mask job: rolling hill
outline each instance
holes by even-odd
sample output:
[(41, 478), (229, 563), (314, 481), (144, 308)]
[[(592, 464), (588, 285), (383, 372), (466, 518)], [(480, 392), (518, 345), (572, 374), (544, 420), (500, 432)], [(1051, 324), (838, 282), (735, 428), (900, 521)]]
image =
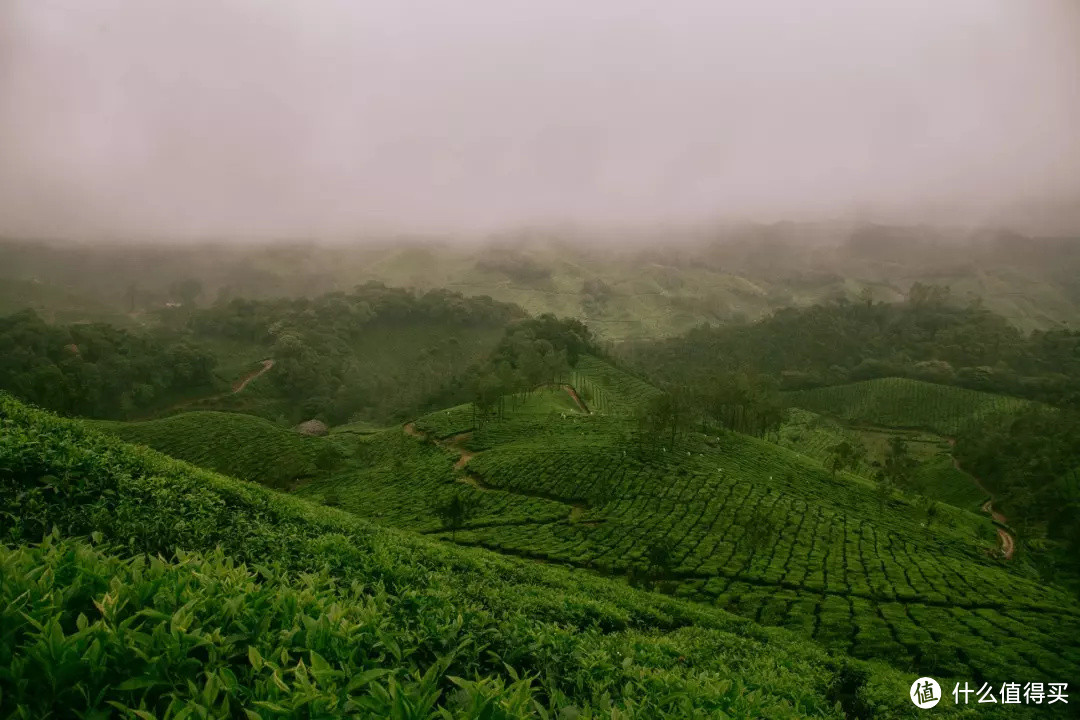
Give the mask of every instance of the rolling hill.
[[(567, 573), (571, 583), (594, 583), (630, 594), (635, 586), (662, 592), (644, 594), (702, 613), (734, 614), (761, 631), (789, 633), (844, 664), (870, 662), (882, 677), (913, 679), (929, 673), (948, 684), (969, 679), (1023, 681), (1075, 676), (1080, 665), (1080, 605), (1068, 591), (1038, 581), (996, 558), (994, 530), (988, 517), (977, 513), (973, 487), (943, 453), (944, 437), (928, 432), (906, 432), (940, 498), (952, 503), (930, 525), (916, 498), (894, 492), (884, 497), (863, 473), (829, 473), (822, 464), (824, 448), (837, 439), (857, 435), (877, 453), (885, 434), (796, 409), (775, 443), (727, 431), (717, 435), (685, 430), (677, 440), (642, 436), (634, 410), (658, 390), (597, 358), (583, 356), (566, 383), (507, 397), (501, 412), (482, 417), (470, 404), (436, 411), (399, 427), (335, 433), (320, 440), (338, 449), (338, 464), (300, 484), (287, 502), (322, 517), (383, 524), (427, 536), (445, 553), (495, 553), (539, 572)], [(911, 381), (879, 381), (797, 394), (852, 420), (944, 429), (1017, 400)], [(238, 416), (196, 412), (180, 418), (206, 435), (214, 424), (248, 427), (248, 442), (271, 447), (285, 430)], [(157, 446), (177, 454), (190, 451), (175, 437), (185, 430), (146, 423), (119, 432), (161, 438)], [(270, 452), (254, 455), (246, 471), (262, 482), (277, 464)], [(450, 524), (440, 509), (456, 497), (471, 508), (460, 523)], [(9, 403), (12, 417), (49, 420)], [(874, 716), (902, 715), (906, 708), (882, 706)], [(215, 457), (193, 453), (186, 457), (212, 467)], [(918, 401), (940, 388), (942, 398), (925, 404)], [(220, 541), (220, 529), (209, 532), (207, 548)], [(304, 499), (343, 510), (314, 510)]]
[(208, 411), (194, 411), (154, 420), (138, 422), (86, 421), (92, 427), (116, 435), (129, 442), (146, 446), (205, 468), (246, 480), (256, 480), (275, 487), (285, 487), (316, 475), (319, 471), (318, 462), (332, 463), (336, 455), (330, 439), (302, 435), (261, 418), (243, 414)]
[(958, 387), (902, 378), (883, 378), (854, 383), (785, 393), (785, 398), (790, 405), (836, 417), (849, 422), (898, 428), (922, 429), (945, 435), (953, 435), (965, 425), (992, 414), (1014, 411), (1030, 405), (1030, 401)]
[(0, 397), (0, 478), (5, 544), (0, 550), (0, 613), (5, 631), (0, 637), (0, 710), (6, 716), (40, 716), (61, 712), (92, 716), (233, 715), (241, 711), (264, 718), (342, 715), (402, 719), (428, 716), (439, 707), (449, 717), (699, 717), (842, 718), (846, 709), (888, 718), (912, 715), (906, 695), (910, 677), (882, 665), (835, 658), (783, 631), (771, 630), (707, 606), (636, 590), (589, 573), (527, 563), (421, 538), (246, 482), (208, 472), (26, 407), (5, 395)]
[[(1073, 673), (1080, 662), (1080, 647), (1061, 647), (1057, 629), (1080, 622), (1080, 608), (1067, 592), (1039, 584), (1004, 567), (992, 557), (995, 539), (990, 521), (970, 503), (956, 502), (971, 509), (945, 508), (935, 525), (927, 527), (915, 499), (895, 494), (881, 499), (870, 480), (846, 473), (833, 478), (816, 459), (781, 446), (731, 432), (709, 438), (692, 432), (673, 447), (651, 446), (634, 437), (629, 404), (621, 411), (585, 413), (554, 408), (546, 412), (508, 410), (504, 418), (478, 424), (468, 405), (422, 417), (402, 431), (386, 431), (367, 440), (378, 453), (372, 465), (315, 482), (299, 491), (312, 498), (333, 497), (344, 509), (436, 534), (440, 526), (432, 502), (417, 500), (451, 492), (475, 497), (481, 508), (461, 528), (439, 534), (445, 540), (635, 581), (654, 571), (654, 547), (667, 548), (666, 587), (678, 596), (727, 609), (760, 623), (787, 627), (839, 653), (887, 661), (901, 670), (959, 677)], [(613, 386), (618, 371), (593, 358), (581, 370)], [(636, 387), (636, 379), (624, 375), (621, 382)]]

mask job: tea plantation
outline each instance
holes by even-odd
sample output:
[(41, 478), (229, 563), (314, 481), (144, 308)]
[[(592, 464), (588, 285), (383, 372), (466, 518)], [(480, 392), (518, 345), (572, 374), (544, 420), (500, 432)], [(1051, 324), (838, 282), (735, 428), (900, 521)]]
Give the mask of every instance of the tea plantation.
[[(1061, 646), (1062, 627), (1080, 631), (1080, 606), (1066, 593), (1012, 571), (995, 558), (996, 541), (990, 520), (966, 500), (945, 508), (928, 528), (915, 499), (897, 494), (882, 499), (869, 479), (846, 473), (833, 477), (815, 457), (733, 432), (711, 437), (688, 433), (672, 448), (641, 444), (626, 413), (538, 412), (535, 399), (532, 412), (508, 410), (503, 419), (478, 424), (467, 405), (420, 418), (412, 429), (429, 441), (400, 445), (404, 433), (373, 438), (374, 443), (398, 443), (390, 454), (404, 472), (360, 470), (318, 483), (301, 492), (326, 493), (333, 486), (351, 512), (399, 520), (401, 507), (420, 511), (401, 524), (436, 531), (439, 523), (423, 503), (405, 499), (432, 490), (421, 478), (442, 478), (437, 487), (455, 486), (490, 503), (458, 530), (441, 534), (444, 540), (631, 580), (649, 573), (653, 547), (667, 547), (666, 585), (678, 596), (730, 610), (760, 623), (786, 627), (841, 653), (886, 661), (904, 671), (973, 678), (1071, 676), (1080, 671), (1080, 642)], [(966, 477), (944, 476), (932, 463), (926, 472), (978, 494)], [(401, 496), (368, 489), (398, 484)], [(613, 386), (613, 367), (606, 372), (607, 387)]]
[(1030, 405), (1031, 401), (956, 387), (902, 378), (885, 378), (843, 385), (790, 392), (785, 394), (788, 403), (792, 406), (826, 414), (849, 421), (892, 427), (925, 429), (945, 435), (954, 435), (965, 425), (991, 414), (1017, 410)]
[(780, 430), (778, 444), (823, 463), (828, 463), (832, 447), (845, 441), (862, 447), (867, 453), (851, 471), (870, 478), (885, 459), (890, 439), (897, 436), (903, 439), (909, 452), (918, 464), (913, 476), (913, 482), (924, 490), (926, 496), (969, 510), (979, 508), (987, 499), (987, 494), (981, 490), (971, 476), (955, 467), (948, 438), (928, 432), (891, 428), (846, 425), (836, 420), (798, 408), (789, 408), (787, 417)]
[(253, 484), (208, 472), (27, 407), (0, 394), (0, 628), (0, 714), (6, 717), (333, 717), (406, 718), (697, 717), (842, 718), (846, 712), (883, 717), (914, 717), (905, 693), (913, 677), (881, 665), (835, 657), (785, 631), (768, 629), (710, 607), (639, 590), (586, 573), (528, 563), (423, 539)]
[(326, 454), (331, 441), (325, 438), (304, 436), (264, 419), (244, 414), (206, 411), (179, 414), (161, 419), (139, 422), (86, 421), (96, 428), (116, 435), (132, 443), (141, 444), (212, 470), (244, 479), (256, 480), (274, 486), (286, 486), (316, 474), (320, 453)]
[[(658, 390), (596, 358), (584, 357), (567, 383), (507, 397), (487, 416), (468, 404), (431, 413), (399, 427), (312, 439), (236, 414), (192, 413), (150, 423), (98, 424), (108, 431), (218, 470), (235, 456), (233, 473), (259, 482), (247, 483), (207, 472), (3, 399), (0, 405), (0, 491), (4, 504), (3, 602), (11, 603), (0, 650), (2, 702), (56, 709), (30, 691), (34, 682), (47, 682), (65, 702), (81, 708), (165, 714), (198, 707), (207, 715), (293, 716), (447, 717), (914, 717), (906, 687), (921, 674), (952, 682), (1057, 682), (1080, 676), (1080, 606), (1074, 596), (1001, 561), (991, 520), (977, 511), (978, 490), (951, 463), (944, 437), (926, 432), (906, 432), (925, 479), (949, 502), (930, 523), (916, 497), (878, 492), (866, 466), (833, 475), (821, 463), (837, 439), (858, 438), (875, 455), (888, 434), (801, 411), (792, 412), (775, 443), (728, 431), (707, 435), (686, 428), (676, 441), (642, 435), (633, 412)], [(937, 392), (920, 383), (879, 381), (788, 397), (852, 422), (924, 427), (939, 432), (1015, 401), (949, 387), (927, 408), (908, 397)], [(284, 456), (320, 465), (288, 496), (264, 487)], [(1012, 707), (1002, 717), (1068, 716), (1068, 709)], [(957, 708), (949, 696), (935, 711), (993, 718), (995, 707)], [(453, 525), (439, 509), (456, 499), (470, 510)], [(27, 647), (68, 661), (35, 662)], [(135, 658), (157, 658), (151, 672)], [(315, 462), (330, 447), (336, 461)]]

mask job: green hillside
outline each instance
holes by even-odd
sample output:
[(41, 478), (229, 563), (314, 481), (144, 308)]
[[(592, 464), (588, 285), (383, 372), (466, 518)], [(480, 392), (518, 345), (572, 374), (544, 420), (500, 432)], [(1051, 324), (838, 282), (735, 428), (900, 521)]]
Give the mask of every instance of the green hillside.
[(1014, 411), (1029, 406), (1029, 401), (990, 393), (902, 378), (884, 378), (843, 385), (789, 392), (785, 396), (789, 404), (852, 422), (892, 427), (925, 429), (948, 436), (954, 435), (965, 425), (992, 414)]
[(790, 408), (786, 419), (781, 428), (778, 443), (785, 447), (823, 463), (828, 463), (831, 448), (842, 442), (855, 443), (866, 450), (866, 456), (853, 471), (865, 477), (873, 477), (876, 469), (885, 459), (889, 440), (893, 437), (901, 437), (917, 465), (911, 483), (922, 489), (927, 496), (967, 509), (975, 509), (987, 500), (987, 494), (980, 490), (972, 477), (956, 468), (947, 438), (922, 431), (846, 425), (834, 419), (798, 408)]
[(590, 408), (599, 412), (627, 412), (656, 394), (658, 390), (647, 382), (615, 368), (609, 364), (591, 356), (586, 356), (581, 358), (573, 370), (570, 380)]
[(320, 461), (329, 463), (333, 457), (330, 439), (306, 436), (259, 418), (243, 414), (206, 411), (183, 413), (161, 419), (139, 422), (86, 421), (93, 427), (118, 436), (129, 442), (144, 445), (176, 458), (219, 472), (243, 479), (259, 481), (277, 487), (284, 487), (315, 475)]
[(321, 717), (348, 715), (377, 718), (456, 717), (844, 717), (844, 710), (882, 717), (914, 717), (905, 695), (913, 675), (832, 657), (788, 633), (763, 628), (714, 608), (628, 588), (592, 574), (523, 562), (425, 540), (252, 484), (204, 471), (27, 407), (0, 395), (0, 493), (5, 543), (0, 550), (0, 714), (11, 718), (53, 715), (148, 717), (204, 716)]
[[(422, 417), (399, 432), (387, 431), (368, 440), (378, 458), (369, 469), (350, 470), (302, 489), (312, 498), (334, 497), (346, 510), (434, 533), (440, 526), (428, 497), (452, 491), (476, 497), (482, 508), (459, 529), (441, 532), (441, 539), (550, 563), (557, 563), (637, 582), (655, 572), (656, 547), (668, 555), (660, 586), (679, 596), (732, 611), (760, 623), (787, 627), (837, 652), (885, 661), (900, 670), (959, 677), (1066, 674), (1080, 670), (1080, 646), (1061, 646), (1059, 629), (1080, 623), (1080, 608), (1066, 592), (1036, 582), (1005, 569), (993, 559), (994, 535), (987, 516), (947, 507), (934, 525), (927, 528), (915, 499), (894, 494), (883, 504), (871, 481), (848, 473), (833, 478), (817, 460), (771, 443), (735, 433), (709, 437), (690, 432), (673, 449), (641, 442), (626, 415), (558, 411), (515, 412), (511, 403), (503, 418), (478, 424), (468, 405)], [(606, 374), (613, 383), (619, 371), (606, 365)], [(585, 364), (598, 371), (600, 360)]]

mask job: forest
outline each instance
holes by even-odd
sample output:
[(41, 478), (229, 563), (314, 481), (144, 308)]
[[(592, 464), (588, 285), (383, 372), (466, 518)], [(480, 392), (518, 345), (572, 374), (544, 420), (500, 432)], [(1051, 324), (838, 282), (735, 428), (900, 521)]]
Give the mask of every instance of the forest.
[(652, 379), (682, 385), (718, 369), (751, 371), (774, 376), (785, 391), (885, 377), (905, 377), (1018, 396), (1062, 406), (1080, 406), (1080, 332), (1068, 329), (1021, 331), (979, 302), (952, 301), (948, 287), (915, 283), (903, 302), (876, 302), (870, 293), (856, 302), (845, 297), (803, 308), (783, 308), (758, 322), (699, 327), (671, 340), (627, 343), (619, 352), (628, 364)]

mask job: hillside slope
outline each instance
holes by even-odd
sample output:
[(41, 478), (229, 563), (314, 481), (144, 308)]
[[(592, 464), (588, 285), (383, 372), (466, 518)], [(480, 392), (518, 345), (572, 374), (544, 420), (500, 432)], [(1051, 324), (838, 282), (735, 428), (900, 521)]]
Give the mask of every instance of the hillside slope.
[(305, 436), (281, 427), (261, 418), (235, 413), (199, 411), (183, 413), (160, 419), (137, 422), (87, 421), (89, 425), (133, 443), (144, 445), (174, 457), (221, 473), (248, 480), (256, 480), (275, 487), (284, 487), (315, 475), (320, 456), (333, 455), (330, 441), (325, 438)]
[[(927, 525), (915, 498), (894, 494), (883, 498), (869, 479), (843, 473), (833, 477), (819, 461), (766, 441), (734, 433), (710, 436), (687, 432), (672, 448), (639, 435), (630, 413), (516, 412), (512, 402), (505, 416), (478, 424), (468, 405), (423, 416), (404, 430), (371, 436), (373, 463), (317, 482), (300, 491), (313, 498), (333, 497), (346, 510), (428, 532), (441, 528), (428, 499), (452, 491), (476, 498), (482, 508), (459, 529), (441, 532), (441, 539), (550, 563), (558, 563), (636, 582), (658, 571), (656, 557), (663, 557), (662, 575), (676, 595), (731, 610), (760, 623), (787, 627), (839, 653), (886, 661), (905, 671), (960, 677), (1069, 675), (1080, 670), (1080, 647), (1062, 628), (1080, 628), (1080, 608), (1066, 591), (1033, 581), (994, 560), (995, 534), (987, 516), (946, 506), (933, 526)], [(639, 382), (608, 366), (603, 374), (595, 358), (582, 369), (607, 378), (607, 387)]]
[(1030, 405), (1030, 401), (991, 393), (903, 378), (883, 378), (854, 383), (785, 393), (785, 398), (790, 405), (829, 415), (853, 422), (892, 427), (925, 429), (945, 435), (954, 435), (963, 427), (991, 414), (1014, 411)]
[[(766, 629), (711, 608), (638, 591), (592, 576), (447, 546), (370, 524), (354, 516), (190, 466), (32, 409), (0, 394), (0, 490), (5, 546), (0, 552), (0, 616), (6, 629), (0, 638), (0, 713), (34, 718), (49, 713), (172, 715), (181, 711), (225, 716), (247, 707), (263, 718), (352, 714), (362, 717), (415, 718), (444, 707), (451, 717), (616, 717), (842, 717), (845, 710), (882, 717), (914, 717), (905, 695), (912, 677), (872, 664), (842, 663), (785, 632)], [(53, 527), (58, 534), (39, 548), (23, 545), (40, 540)]]

